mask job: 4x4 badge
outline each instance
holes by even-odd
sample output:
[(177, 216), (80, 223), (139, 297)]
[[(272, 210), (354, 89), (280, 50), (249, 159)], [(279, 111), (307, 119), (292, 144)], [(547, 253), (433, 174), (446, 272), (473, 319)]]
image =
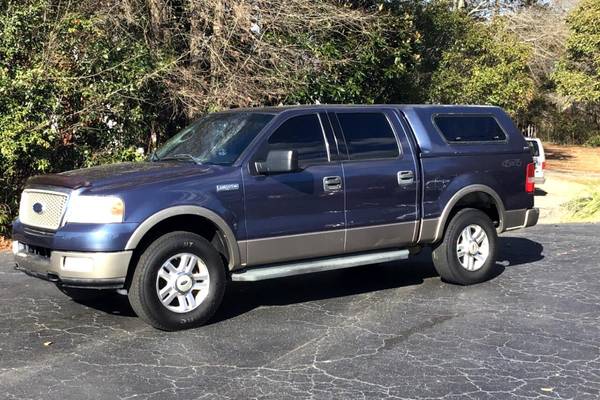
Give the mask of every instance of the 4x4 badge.
[(522, 161), (519, 159), (507, 159), (502, 162), (502, 166), (506, 168), (515, 167), (519, 167), (522, 165)]

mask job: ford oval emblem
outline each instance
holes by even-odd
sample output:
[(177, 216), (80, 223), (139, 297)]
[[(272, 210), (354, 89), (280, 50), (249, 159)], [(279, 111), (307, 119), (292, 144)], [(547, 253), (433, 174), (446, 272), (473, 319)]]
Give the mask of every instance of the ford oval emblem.
[(33, 203), (33, 211), (38, 214), (42, 214), (44, 210), (44, 207), (42, 203), (38, 202), (37, 201), (34, 205)]

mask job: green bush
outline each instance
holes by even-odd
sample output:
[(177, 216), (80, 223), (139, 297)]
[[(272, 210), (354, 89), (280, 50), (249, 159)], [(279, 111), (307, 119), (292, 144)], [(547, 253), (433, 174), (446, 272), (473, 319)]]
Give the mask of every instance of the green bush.
[(593, 147), (600, 147), (600, 133), (596, 133), (596, 134), (590, 137), (585, 143), (586, 146)]
[(444, 103), (500, 105), (514, 117), (526, 111), (529, 105), (535, 97), (535, 85), (528, 68), (528, 61), (531, 54), (531, 46), (518, 41), (517, 37), (507, 32), (502, 21), (498, 20), (488, 24), (472, 24), (463, 37), (457, 39), (453, 47), (443, 53), (441, 62), (432, 77), (431, 101)]
[(94, 9), (62, 9), (49, 0), (8, 1), (0, 15), (0, 165), (3, 172), (0, 182), (0, 234), (7, 234), (9, 222), (16, 213), (19, 194), (26, 178), (35, 174), (55, 172), (101, 163), (134, 158), (135, 148), (148, 142), (150, 129), (159, 109), (161, 92), (156, 73), (166, 61), (150, 50), (141, 36), (136, 36), (135, 32), (124, 32), (114, 29), (112, 17)]
[(554, 78), (560, 93), (568, 97), (571, 102), (598, 104), (600, 99), (600, 2), (596, 0), (582, 0), (567, 18), (567, 24), (571, 31), (566, 42), (566, 51), (559, 63)]

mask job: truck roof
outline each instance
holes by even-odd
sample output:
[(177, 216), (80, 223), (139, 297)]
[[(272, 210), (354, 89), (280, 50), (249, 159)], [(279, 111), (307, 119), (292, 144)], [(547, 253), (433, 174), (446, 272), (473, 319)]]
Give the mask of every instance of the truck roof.
[(389, 108), (398, 109), (402, 111), (411, 109), (430, 110), (434, 109), (447, 111), (458, 112), (465, 111), (472, 112), (479, 109), (488, 111), (493, 109), (502, 110), (500, 107), (488, 105), (461, 105), (439, 104), (306, 104), (304, 105), (286, 105), (259, 107), (238, 108), (222, 111), (223, 112), (250, 112), (263, 113), (278, 114), (285, 111), (294, 110), (308, 110), (331, 109), (342, 109), (355, 108), (359, 109), (370, 108), (378, 109), (385, 108)]

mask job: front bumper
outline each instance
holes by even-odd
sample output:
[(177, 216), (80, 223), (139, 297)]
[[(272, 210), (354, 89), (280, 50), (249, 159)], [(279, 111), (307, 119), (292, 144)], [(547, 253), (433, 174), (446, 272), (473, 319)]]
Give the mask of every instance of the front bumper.
[(13, 252), (16, 264), (16, 268), (32, 276), (55, 282), (60, 285), (69, 287), (119, 289), (123, 287), (132, 255), (132, 251), (110, 252), (73, 252), (51, 251), (49, 256), (35, 253), (29, 246), (18, 242), (13, 242)]

